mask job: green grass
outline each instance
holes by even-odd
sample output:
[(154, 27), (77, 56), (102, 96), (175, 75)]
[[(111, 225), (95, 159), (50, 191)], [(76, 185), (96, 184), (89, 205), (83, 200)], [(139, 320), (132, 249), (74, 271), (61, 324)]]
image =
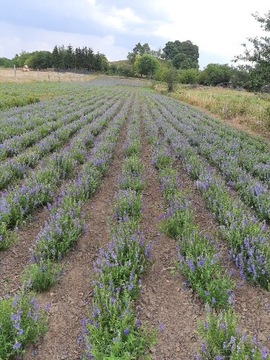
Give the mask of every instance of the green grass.
[(0, 83), (0, 110), (9, 109), (7, 108), (15, 107), (24, 106), (29, 104), (38, 102), (43, 100), (52, 99), (58, 96), (62, 96), (64, 95), (71, 94), (75, 89), (78, 90), (78, 83), (61, 83), (51, 82), (53, 83), (45, 82), (35, 82), (31, 83)]

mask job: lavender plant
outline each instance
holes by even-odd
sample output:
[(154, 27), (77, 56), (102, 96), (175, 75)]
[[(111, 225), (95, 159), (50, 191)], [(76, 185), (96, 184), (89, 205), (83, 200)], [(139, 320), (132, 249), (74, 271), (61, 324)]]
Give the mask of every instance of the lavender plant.
[[(154, 340), (154, 335), (142, 330), (133, 308), (133, 301), (140, 293), (139, 277), (144, 270), (149, 253), (149, 249), (138, 232), (138, 225), (141, 213), (140, 189), (135, 190), (127, 187), (123, 190), (119, 190), (115, 205), (116, 225), (112, 231), (112, 240), (107, 250), (101, 250), (95, 268), (97, 275), (93, 300), (93, 311), (89, 319), (85, 322), (86, 358), (93, 359), (109, 358), (118, 359), (127, 359), (148, 358), (146, 353)], [(133, 146), (131, 135), (136, 133), (136, 129), (130, 125), (125, 150), (126, 158), (123, 165), (123, 175), (124, 180), (120, 182), (120, 188), (127, 177), (141, 178), (142, 174), (141, 165), (138, 172), (138, 155)], [(127, 151), (130, 147), (133, 151)]]
[(0, 300), (0, 359), (10, 359), (17, 355), (21, 355), (24, 351), (27, 345), (36, 341), (38, 337), (44, 335), (46, 331), (47, 317), (45, 311), (42, 310), (34, 295), (30, 293), (23, 293), (21, 292), (12, 297), (7, 296)]
[(270, 356), (265, 348), (261, 349), (255, 341), (246, 333), (242, 333), (237, 327), (237, 318), (231, 309), (223, 311), (218, 314), (210, 310), (208, 311), (207, 318), (204, 322), (199, 324), (199, 334), (202, 338), (203, 341), (201, 345), (201, 349), (199, 354), (196, 358), (199, 360), (218, 359), (229, 359), (238, 360), (251, 359), (258, 360), (269, 359)]

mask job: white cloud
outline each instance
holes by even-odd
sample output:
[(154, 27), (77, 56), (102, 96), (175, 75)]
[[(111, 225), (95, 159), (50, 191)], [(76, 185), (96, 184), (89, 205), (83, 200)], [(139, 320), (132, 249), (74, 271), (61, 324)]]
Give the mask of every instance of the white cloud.
[(127, 53), (127, 49), (116, 45), (114, 36), (110, 35), (102, 37), (91, 35), (51, 31), (27, 27), (17, 27), (0, 21), (0, 57), (4, 57), (13, 58), (17, 52), (18, 54), (23, 50), (29, 52), (40, 50), (52, 51), (55, 45), (62, 45), (66, 46), (70, 44), (76, 47), (90, 46), (96, 53), (98, 51), (105, 54), (110, 61), (126, 58)]
[(122, 8), (118, 8), (114, 6), (105, 9), (102, 7), (96, 6), (92, 11), (90, 16), (94, 19), (97, 23), (106, 28), (110, 28), (114, 30), (122, 31), (127, 31), (130, 25), (141, 24), (142, 22), (141, 18), (135, 14), (135, 12), (129, 7)]
[(192, 0), (178, 6), (176, 11), (174, 0), (167, 0), (166, 3), (162, 0), (157, 0), (157, 3), (164, 11), (169, 20), (157, 27), (153, 33), (167, 41), (173, 41), (178, 39), (179, 41), (190, 40), (195, 44), (199, 46), (199, 50), (204, 52), (215, 53), (220, 56), (221, 55), (229, 61), (244, 50), (241, 45), (249, 37), (253, 37), (262, 33), (259, 25), (251, 14), (257, 11), (263, 15), (269, 10), (269, 2), (264, 0), (255, 4), (254, 1), (247, 0), (243, 1), (229, 0), (222, 2), (214, 0), (210, 0), (198, 1)]
[[(22, 13), (20, 18), (13, 15), (9, 7), (2, 9), (8, 21), (14, 25), (0, 24), (0, 56), (12, 57), (23, 49), (29, 51), (46, 49), (51, 50), (55, 44), (60, 45), (66, 45), (70, 43), (75, 46), (90, 46), (106, 54), (107, 57), (113, 60), (126, 58), (126, 54), (132, 49), (136, 42), (142, 41), (163, 48), (167, 41), (183, 40), (190, 40), (199, 47), (200, 53), (204, 59), (199, 59), (204, 65), (205, 54), (209, 54), (223, 63), (228, 62), (235, 56), (244, 51), (241, 45), (249, 37), (260, 35), (260, 26), (251, 14), (257, 11), (262, 15), (269, 11), (269, 0), (262, 0), (255, 2), (251, 0), (227, 0), (222, 2), (215, 0), (190, 0), (183, 2), (172, 0), (82, 0), (48, 0), (44, 2), (35, 1), (33, 16), (36, 21), (32, 24), (37, 28), (15, 27), (16, 22), (24, 19), (27, 24), (27, 13)], [(48, 26), (56, 31), (37, 29), (41, 22), (44, 29)], [(117, 46), (116, 41), (126, 44), (127, 49), (121, 46)], [(31, 0), (27, 0), (30, 7)]]

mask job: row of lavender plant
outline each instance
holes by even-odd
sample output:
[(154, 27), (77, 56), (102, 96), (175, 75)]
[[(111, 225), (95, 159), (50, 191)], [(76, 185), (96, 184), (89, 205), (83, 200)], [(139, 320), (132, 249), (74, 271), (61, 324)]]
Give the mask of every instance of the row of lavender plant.
[[(268, 174), (269, 179), (265, 179), (265, 183), (262, 182), (255, 178), (251, 175), (239, 165), (236, 154), (231, 154), (231, 148), (234, 146), (226, 139), (215, 136), (208, 132), (205, 132), (204, 125), (199, 124), (195, 126), (193, 119), (187, 122), (183, 117), (179, 120), (179, 115), (177, 119), (167, 110), (160, 109), (160, 111), (173, 126), (187, 139), (189, 143), (197, 152), (205, 157), (213, 164), (218, 167), (224, 177), (229, 185), (236, 189), (240, 197), (247, 205), (252, 207), (259, 218), (268, 222), (270, 222), (270, 194), (268, 186), (270, 175), (270, 167)], [(155, 115), (160, 114), (156, 108)], [(269, 166), (270, 164), (270, 155), (269, 157)], [(237, 145), (233, 144), (237, 149)]]
[[(63, 110), (60, 105), (59, 112), (55, 104), (53, 115), (50, 108), (39, 111), (38, 114), (29, 114), (28, 120), (30, 123), (35, 122), (35, 118), (37, 115), (39, 120), (43, 118), (43, 123), (28, 132), (23, 132), (20, 136), (16, 136), (7, 139), (1, 144), (0, 151), (0, 155), (1, 161), (9, 157), (9, 158), (20, 153), (25, 149), (35, 145), (40, 140), (54, 131), (60, 128), (64, 124), (80, 118), (80, 116), (85, 115), (91, 111), (98, 108), (96, 102), (102, 102), (105, 92), (104, 93), (89, 98), (86, 94), (77, 95), (77, 97), (71, 103), (66, 105)], [(7, 128), (9, 125), (9, 120), (6, 120), (5, 125)], [(110, 98), (107, 93), (106, 98)]]
[(186, 278), (189, 284), (202, 301), (213, 308), (225, 308), (232, 304), (234, 283), (229, 275), (224, 270), (220, 263), (217, 245), (211, 240), (207, 234), (202, 234), (196, 225), (192, 208), (182, 189), (177, 176), (177, 171), (173, 168), (174, 162), (174, 157), (168, 146), (167, 142), (160, 137), (158, 133), (158, 127), (147, 114), (147, 109), (145, 109), (145, 125), (147, 129), (148, 137), (152, 145), (152, 153), (153, 163), (157, 170), (164, 198), (168, 206), (163, 223), (163, 230), (170, 236), (178, 241), (179, 261), (179, 268)]
[(110, 162), (113, 155), (113, 151), (116, 144), (119, 133), (127, 116), (131, 101), (127, 101), (123, 107), (114, 116), (105, 132), (100, 135), (99, 140), (93, 148), (91, 153), (75, 180), (64, 189), (55, 203), (49, 207), (51, 215), (49, 220), (45, 223), (38, 235), (32, 251), (32, 263), (26, 270), (23, 276), (24, 282), (28, 288), (32, 288), (37, 291), (43, 291), (50, 287), (57, 279), (59, 272), (59, 267), (54, 265), (54, 261), (60, 260), (77, 240), (81, 234), (84, 228), (84, 223), (82, 211), (83, 203), (90, 198), (95, 192), (100, 184), (102, 179), (106, 173)]
[(171, 144), (176, 155), (184, 164), (188, 173), (193, 179), (197, 181), (197, 187), (201, 192), (210, 210), (216, 217), (222, 226), (221, 230), (224, 237), (228, 242), (231, 250), (231, 256), (243, 277), (250, 281), (267, 289), (269, 288), (270, 272), (270, 249), (267, 243), (270, 236), (264, 222), (260, 222), (253, 216), (250, 213), (241, 202), (233, 199), (229, 194), (224, 182), (218, 175), (214, 175), (211, 169), (199, 158), (194, 149), (190, 146), (188, 142), (164, 117), (160, 116), (158, 119), (156, 116), (156, 123)]
[[(55, 251), (60, 256), (60, 251), (64, 254), (75, 240), (75, 234), (79, 235), (83, 228), (82, 213), (81, 207), (83, 202), (92, 195), (95, 191), (108, 166), (119, 132), (128, 112), (128, 105), (127, 103), (111, 122), (106, 132), (100, 137), (99, 142), (93, 150), (93, 156), (84, 166), (76, 181), (66, 191), (51, 210), (53, 214), (50, 221), (46, 223), (44, 229), (40, 232), (33, 255), (36, 259), (41, 256), (39, 263), (32, 264), (37, 268), (26, 269), (22, 275), (23, 285), (19, 293), (12, 297), (8, 296), (0, 300), (0, 358), (9, 359), (15, 355), (21, 355), (28, 344), (35, 341), (37, 337), (45, 333), (47, 320), (46, 312), (41, 309), (33, 293), (29, 291), (31, 287), (39, 291), (49, 287), (54, 282), (49, 278), (55, 276), (55, 270), (51, 265), (50, 259), (58, 258), (51, 252), (46, 251), (46, 244), (44, 244), (43, 253), (41, 244), (43, 236), (47, 230), (47, 237), (43, 238), (47, 243), (55, 240), (57, 244)], [(82, 143), (86, 140), (88, 141), (86, 133), (82, 138)], [(48, 230), (50, 226), (56, 230), (55, 232)], [(65, 208), (66, 214), (61, 209), (61, 204)], [(61, 240), (66, 243), (66, 248), (61, 244)], [(47, 265), (50, 270), (50, 275), (48, 272)], [(30, 286), (30, 281), (34, 282)], [(50, 235), (51, 239), (47, 238)]]
[(98, 89), (95, 91), (91, 90), (87, 90), (83, 92), (77, 91), (71, 96), (61, 96), (54, 100), (44, 101), (34, 104), (18, 108), (12, 108), (6, 111), (1, 111), (0, 122), (1, 129), (0, 132), (0, 141), (2, 142), (7, 139), (25, 134), (40, 127), (42, 128), (45, 124), (51, 123), (55, 121), (66, 114), (69, 114), (74, 107), (79, 105), (78, 103), (84, 104), (89, 98), (97, 100), (104, 90)]
[[(199, 146), (200, 140), (199, 138), (202, 133), (207, 143), (218, 150), (223, 149), (238, 165), (249, 173), (263, 181), (269, 185), (270, 173), (270, 153), (267, 143), (260, 139), (253, 138), (248, 134), (227, 126), (197, 111), (192, 110), (190, 107), (182, 105), (179, 108), (179, 103), (161, 96), (154, 96), (156, 105), (162, 112), (165, 117), (177, 119), (180, 127), (191, 137), (190, 142), (194, 145)], [(205, 151), (208, 151), (206, 146)]]
[[(2, 142), (0, 148), (0, 160), (2, 161), (13, 156), (18, 154), (29, 147), (34, 145), (43, 138), (51, 133), (56, 130), (60, 128), (61, 124), (58, 119), (64, 118), (71, 113), (76, 105), (80, 108), (84, 106), (85, 103), (89, 102), (88, 98), (84, 97), (80, 98), (78, 96), (77, 101), (74, 101), (63, 109), (60, 108), (59, 113), (55, 107), (55, 115), (51, 119), (46, 121), (46, 114), (39, 114), (39, 122), (41, 118), (43, 120), (42, 124), (29, 131), (22, 132), (22, 134), (9, 137)], [(9, 128), (9, 119), (7, 119), (5, 123), (6, 128)], [(34, 115), (31, 114), (29, 118), (32, 122)]]
[(40, 306), (34, 294), (23, 289), (22, 289), (14, 295), (7, 295), (0, 299), (0, 359), (13, 359), (15, 355), (19, 356), (22, 355), (27, 345), (32, 342), (36, 341), (37, 337), (42, 335), (46, 332), (47, 324), (47, 317), (46, 312)]
[(22, 290), (13, 295), (7, 295), (3, 298), (0, 298), (0, 359), (7, 360), (17, 358), (22, 358), (17, 356), (22, 355), (27, 345), (36, 341), (38, 337), (44, 335), (47, 329), (47, 317), (46, 310), (42, 309), (34, 294), (30, 292), (25, 292)]
[(119, 182), (119, 187), (114, 206), (114, 216), (116, 223), (111, 232), (112, 240), (106, 249), (101, 249), (97, 260), (95, 264), (96, 278), (94, 282), (94, 292), (92, 304), (92, 313), (89, 318), (83, 322), (86, 346), (85, 358), (90, 359), (119, 359), (126, 360), (131, 359), (146, 358), (148, 350), (154, 339), (153, 335), (145, 332), (140, 326), (140, 322), (134, 310), (134, 301), (140, 294), (140, 277), (146, 265), (149, 249), (145, 244), (139, 231), (139, 224), (141, 217), (142, 203), (141, 194), (143, 187), (143, 181), (142, 177), (143, 169), (140, 159), (140, 140), (138, 111), (136, 103), (127, 133), (127, 138), (124, 148), (125, 157), (122, 169), (122, 176)]
[(67, 140), (79, 129), (87, 123), (100, 116), (112, 105), (120, 94), (116, 94), (112, 97), (103, 96), (100, 100), (93, 99), (84, 107), (79, 106), (77, 110), (68, 115), (66, 115), (58, 121), (60, 126), (58, 130), (43, 139), (31, 148), (12, 159), (4, 163), (0, 164), (0, 189), (4, 189), (8, 185), (13, 184), (18, 179), (26, 176), (30, 169), (38, 165), (38, 164), (43, 157), (59, 148), (66, 143)]
[[(252, 340), (250, 336), (238, 329), (237, 324), (238, 319), (231, 307), (233, 305), (232, 298), (233, 281), (223, 273), (221, 265), (216, 256), (216, 251), (211, 242), (207, 237), (200, 234), (196, 226), (193, 225), (193, 213), (187, 200), (179, 189), (179, 182), (177, 181), (176, 172), (173, 168), (173, 155), (168, 147), (160, 136), (158, 127), (153, 120), (146, 116), (147, 112), (147, 108), (145, 108), (145, 123), (147, 130), (148, 136), (153, 148), (153, 157), (154, 165), (158, 168), (159, 177), (164, 196), (169, 206), (166, 214), (165, 227), (166, 232), (171, 236), (179, 240), (179, 254), (180, 268), (188, 280), (190, 284), (204, 302), (209, 305), (206, 319), (203, 323), (199, 324), (199, 333), (203, 341), (199, 353), (195, 358), (199, 360), (217, 359), (215, 360), (230, 359), (268, 359), (270, 358), (265, 348), (260, 348), (259, 344)], [(218, 310), (217, 312), (212, 309)]]
[(50, 203), (55, 196), (57, 188), (63, 179), (70, 177), (75, 173), (76, 167), (74, 167), (75, 163), (79, 161), (82, 162), (85, 160), (82, 154), (83, 147), (87, 148), (92, 145), (92, 136), (97, 134), (117, 113), (125, 97), (123, 97), (104, 113), (104, 115), (98, 118), (92, 123), (90, 123), (88, 133), (89, 139), (82, 142), (80, 135), (77, 141), (73, 141), (70, 147), (63, 150), (62, 153), (54, 155), (41, 170), (38, 171), (21, 186), (14, 189), (1, 197), (0, 230), (0, 248), (4, 249), (9, 246), (12, 239), (11, 235), (15, 235), (11, 231), (39, 206)]

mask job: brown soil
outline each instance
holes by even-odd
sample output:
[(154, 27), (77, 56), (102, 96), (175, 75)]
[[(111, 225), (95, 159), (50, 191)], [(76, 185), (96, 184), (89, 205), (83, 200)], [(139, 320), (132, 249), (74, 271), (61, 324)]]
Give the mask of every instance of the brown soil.
[(149, 270), (145, 275), (142, 281), (143, 292), (137, 304), (137, 308), (142, 320), (151, 324), (155, 329), (159, 328), (158, 337), (158, 342), (151, 350), (151, 359), (156, 360), (162, 360), (191, 359), (198, 349), (199, 343), (196, 333), (198, 320), (203, 319), (204, 312), (203, 307), (194, 297), (191, 291), (186, 288), (184, 284), (185, 279), (175, 270), (176, 258), (176, 244), (175, 240), (169, 238), (159, 231), (159, 221), (160, 215), (164, 213), (165, 207), (158, 181), (156, 172), (151, 163), (151, 150), (144, 137), (143, 140), (143, 161), (145, 168), (145, 175), (146, 187), (143, 193), (144, 197), (144, 206), (142, 228), (146, 241), (152, 243), (152, 253), (151, 266)]
[(12, 245), (8, 250), (0, 252), (0, 271), (1, 275), (0, 282), (0, 297), (8, 293), (13, 293), (19, 289), (21, 283), (20, 279), (23, 269), (29, 264), (30, 250), (34, 243), (34, 241), (38, 234), (45, 221), (48, 217), (48, 210), (44, 208), (37, 211), (32, 217), (31, 221), (19, 229), (16, 234), (16, 243)]
[[(0, 297), (8, 292), (13, 293), (20, 288), (22, 271), (30, 263), (31, 249), (34, 245), (34, 242), (40, 230), (49, 216), (49, 212), (45, 206), (33, 212), (33, 214), (26, 218), (24, 223), (18, 230), (14, 232), (16, 239), (15, 244), (12, 244), (8, 250), (0, 252), (0, 269), (1, 273), (0, 286)], [(69, 184), (70, 180), (63, 180), (59, 186), (57, 194)], [(83, 165), (77, 164), (74, 170), (73, 178), (75, 179)], [(19, 180), (19, 186), (25, 183), (26, 179)], [(41, 167), (41, 163), (37, 166)]]
[(91, 285), (94, 278), (93, 268), (93, 264), (97, 257), (98, 249), (105, 246), (109, 240), (109, 226), (107, 221), (111, 216), (113, 199), (117, 188), (117, 178), (120, 173), (122, 158), (122, 149), (125, 138), (125, 129), (123, 129), (116, 148), (114, 158), (111, 164), (109, 171), (100, 188), (92, 199), (85, 204), (83, 210), (86, 215), (86, 230), (83, 236), (79, 240), (77, 246), (63, 259), (63, 264), (65, 271), (64, 275), (59, 284), (55, 286), (48, 292), (39, 296), (39, 300), (43, 305), (47, 303), (51, 304), (48, 328), (45, 338), (27, 352), (23, 359), (48, 360), (56, 360), (60, 359), (73, 360), (80, 359), (84, 349), (82, 338), (82, 329), (81, 320), (87, 318), (87, 314), (86, 303), (91, 303), (91, 297), (92, 289)]
[(235, 297), (234, 311), (239, 318), (239, 329), (244, 332), (245, 331), (259, 340), (261, 346), (264, 346), (270, 350), (270, 316), (270, 293), (267, 291), (254, 286), (242, 280), (238, 270), (229, 256), (229, 250), (226, 242), (222, 240), (219, 229), (219, 225), (207, 208), (203, 199), (195, 187), (195, 183), (187, 176), (182, 166), (178, 164), (179, 173), (179, 178), (182, 184), (182, 188), (185, 194), (187, 194), (192, 208), (194, 212), (196, 222), (202, 232), (209, 235), (216, 240), (221, 256), (222, 265), (229, 274), (233, 269), (233, 276), (236, 286), (234, 291)]

